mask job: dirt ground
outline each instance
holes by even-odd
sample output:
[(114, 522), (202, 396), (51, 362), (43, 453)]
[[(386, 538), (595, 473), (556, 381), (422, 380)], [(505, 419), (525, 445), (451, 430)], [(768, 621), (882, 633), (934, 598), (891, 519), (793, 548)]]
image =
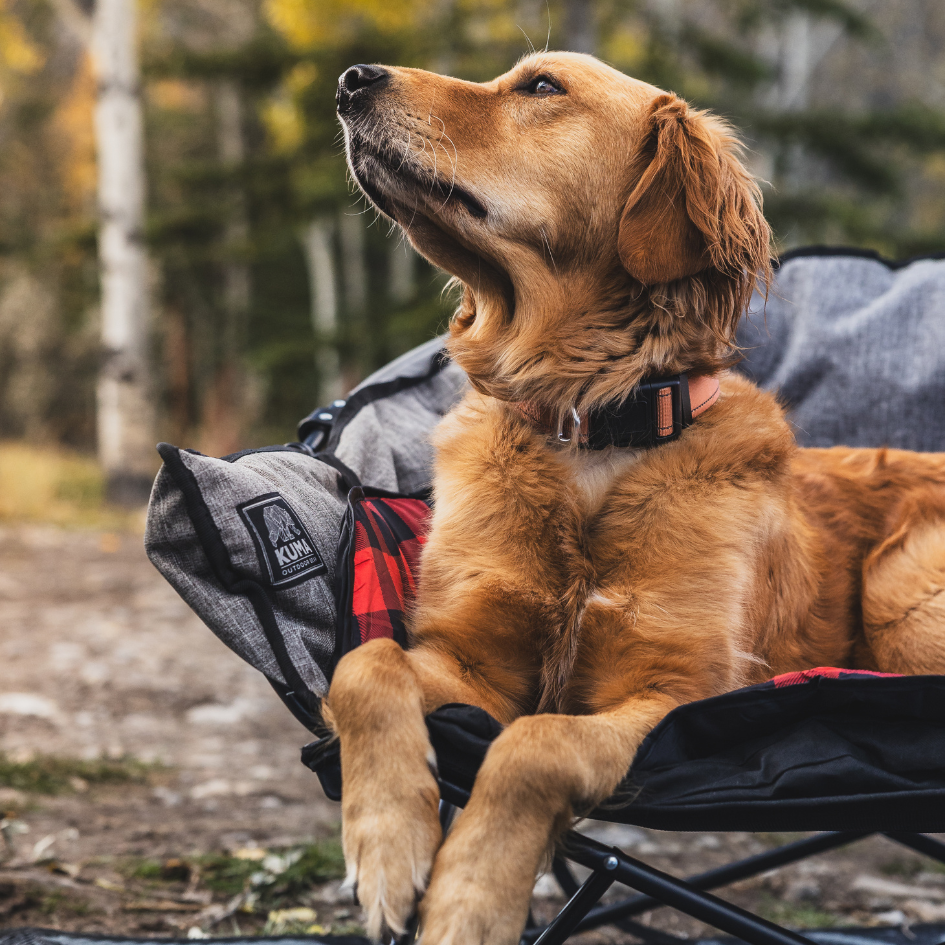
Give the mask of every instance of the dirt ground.
[[(339, 885), (338, 806), (323, 797), (316, 778), (299, 763), (299, 747), (310, 739), (258, 674), (215, 639), (149, 564), (138, 536), (63, 530), (42, 526), (0, 527), (0, 858), (0, 928), (24, 925), (153, 936), (315, 931), (358, 932), (360, 910)], [(796, 927), (945, 922), (945, 869), (881, 838), (877, 837), (730, 888), (722, 895), (759, 913)], [(676, 834), (587, 823), (587, 831), (672, 874), (691, 874), (792, 838), (742, 834)], [(692, 937), (705, 929), (663, 908), (639, 920), (673, 935)], [(563, 897), (550, 875), (536, 885), (535, 915), (548, 916)], [(586, 942), (634, 940), (612, 930), (583, 937)]]

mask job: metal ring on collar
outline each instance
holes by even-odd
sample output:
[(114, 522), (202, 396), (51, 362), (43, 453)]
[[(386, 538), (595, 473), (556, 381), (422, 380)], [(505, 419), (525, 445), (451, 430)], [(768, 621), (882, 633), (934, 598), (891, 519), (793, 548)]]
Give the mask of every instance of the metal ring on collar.
[(575, 437), (579, 438), (581, 423), (580, 416), (574, 407), (570, 408), (572, 425), (569, 437), (565, 437), (563, 429), (564, 417), (559, 418), (557, 434), (557, 438), (560, 443), (570, 443)]

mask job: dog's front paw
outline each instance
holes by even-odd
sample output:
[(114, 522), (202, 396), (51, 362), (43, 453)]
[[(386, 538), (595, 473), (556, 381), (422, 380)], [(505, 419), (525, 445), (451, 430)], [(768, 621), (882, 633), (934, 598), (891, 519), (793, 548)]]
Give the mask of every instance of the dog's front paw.
[(534, 882), (534, 869), (530, 864), (518, 862), (514, 853), (506, 858), (492, 856), (493, 851), (482, 847), (477, 849), (466, 844), (451, 846), (449, 840), (438, 856), (427, 893), (420, 906), (420, 945), (517, 945), (526, 921)]
[(427, 884), (434, 858), (443, 838), (438, 815), (438, 788), (432, 781), (400, 797), (378, 797), (356, 805), (343, 816), (342, 841), (347, 870), (346, 883), (356, 888), (358, 899), (366, 915), (368, 934), (378, 941), (384, 935), (402, 935)]

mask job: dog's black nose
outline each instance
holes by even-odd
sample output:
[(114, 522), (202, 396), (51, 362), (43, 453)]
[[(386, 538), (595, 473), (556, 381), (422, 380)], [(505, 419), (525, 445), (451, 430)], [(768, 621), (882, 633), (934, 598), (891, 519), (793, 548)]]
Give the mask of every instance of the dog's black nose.
[(354, 95), (360, 91), (376, 85), (389, 77), (388, 71), (376, 65), (358, 64), (347, 69), (340, 77), (336, 95), (336, 102), (338, 109), (342, 110), (349, 105)]

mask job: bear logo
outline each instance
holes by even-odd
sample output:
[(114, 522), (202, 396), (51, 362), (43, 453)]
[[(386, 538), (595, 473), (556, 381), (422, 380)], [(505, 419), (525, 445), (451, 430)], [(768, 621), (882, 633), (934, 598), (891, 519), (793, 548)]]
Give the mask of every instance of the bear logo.
[(265, 507), (263, 515), (268, 531), (269, 541), (274, 547), (278, 544), (291, 541), (297, 536), (302, 534), (287, 511), (277, 505), (270, 505)]

